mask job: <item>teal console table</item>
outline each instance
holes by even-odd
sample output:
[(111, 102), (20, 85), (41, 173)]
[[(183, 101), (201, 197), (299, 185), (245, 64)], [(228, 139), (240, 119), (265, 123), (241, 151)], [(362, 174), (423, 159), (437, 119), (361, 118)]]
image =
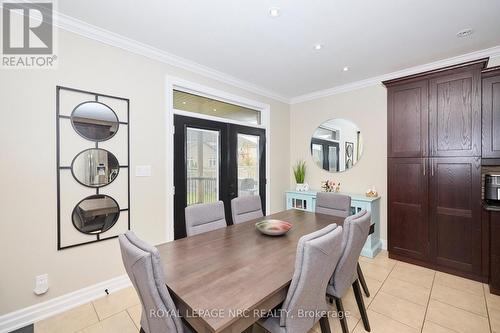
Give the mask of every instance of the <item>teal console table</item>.
[[(351, 214), (354, 214), (364, 209), (371, 212), (372, 225), (374, 223), (374, 232), (368, 236), (368, 238), (363, 248), (361, 255), (366, 257), (373, 258), (380, 252), (382, 245), (380, 238), (380, 197), (368, 197), (363, 194), (340, 193), (351, 196)], [(286, 191), (286, 205), (287, 209), (298, 209), (311, 212), (315, 212), (316, 198), (317, 191)]]

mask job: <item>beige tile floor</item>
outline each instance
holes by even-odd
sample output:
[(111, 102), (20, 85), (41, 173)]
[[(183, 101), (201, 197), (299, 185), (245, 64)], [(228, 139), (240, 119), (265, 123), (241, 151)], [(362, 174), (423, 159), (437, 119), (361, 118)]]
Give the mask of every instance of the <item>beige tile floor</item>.
[[(361, 257), (360, 262), (372, 296), (365, 300), (373, 333), (454, 333), (478, 333), (487, 332), (500, 333), (500, 297), (489, 294), (487, 285), (420, 267), (389, 259), (386, 252), (382, 252), (374, 259)], [(34, 324), (36, 333), (70, 333), (74, 332), (95, 333), (138, 333), (141, 309), (136, 293), (131, 287), (91, 302)], [(352, 290), (343, 299), (345, 310), (350, 312), (348, 323), (351, 332), (360, 333), (365, 332), (360, 317)], [(341, 332), (340, 323), (336, 318), (330, 318), (332, 332)], [(321, 330), (316, 326), (311, 333), (317, 333)], [(254, 333), (261, 332), (256, 327)]]

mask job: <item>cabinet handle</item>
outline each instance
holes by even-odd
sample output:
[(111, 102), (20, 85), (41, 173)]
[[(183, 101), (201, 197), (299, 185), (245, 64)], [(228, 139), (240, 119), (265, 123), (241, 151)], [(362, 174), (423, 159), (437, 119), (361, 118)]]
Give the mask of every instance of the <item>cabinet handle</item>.
[(425, 159), (422, 159), (423, 174), (423, 176), (426, 176), (426, 168)]
[(434, 177), (434, 161), (432, 158), (431, 163), (431, 176)]

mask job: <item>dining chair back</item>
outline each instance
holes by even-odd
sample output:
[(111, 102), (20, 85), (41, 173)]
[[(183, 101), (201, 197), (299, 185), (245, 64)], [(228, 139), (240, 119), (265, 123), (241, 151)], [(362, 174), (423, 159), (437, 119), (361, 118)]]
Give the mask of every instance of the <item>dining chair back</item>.
[[(333, 193), (317, 193), (316, 212), (334, 216), (347, 217), (351, 214), (351, 199), (349, 196)], [(357, 269), (359, 280), (364, 291), (367, 297), (370, 297), (370, 294), (368, 286), (363, 274), (361, 267), (358, 262)]]
[(231, 208), (233, 224), (237, 224), (241, 223), (258, 218), (263, 217), (262, 205), (260, 196), (256, 195), (249, 195), (235, 198), (231, 200)]
[(259, 323), (267, 330), (274, 333), (282, 332), (291, 333), (302, 333), (310, 331), (319, 319), (322, 326), (328, 325), (327, 313), (329, 309), (325, 297), (325, 291), (329, 280), (337, 264), (341, 253), (342, 233), (342, 227), (332, 224), (320, 230), (301, 237), (298, 243), (295, 264), (295, 271), (285, 300), (282, 306), (281, 317), (271, 317)]
[(342, 254), (331, 280), (329, 288), (333, 296), (340, 298), (344, 296), (348, 289), (357, 278), (357, 268), (358, 260), (369, 233), (371, 217), (370, 212), (363, 210), (358, 213), (347, 218), (344, 223), (344, 233), (342, 243)]
[(316, 203), (315, 212), (318, 213), (341, 217), (348, 217), (351, 213), (351, 196), (336, 193), (326, 192), (318, 192), (316, 196)]
[(342, 254), (328, 286), (326, 292), (331, 302), (335, 299), (337, 310), (339, 313), (340, 322), (343, 333), (348, 333), (349, 331), (347, 320), (344, 309), (342, 298), (346, 295), (348, 288), (352, 285), (355, 297), (364, 327), (367, 332), (371, 330), (368, 316), (361, 291), (360, 282), (366, 287), (365, 292), (368, 290), (361, 271), (358, 261), (361, 251), (369, 233), (371, 220), (371, 214), (364, 209), (358, 213), (346, 218), (343, 225), (344, 229), (344, 233), (342, 243)]
[(166, 286), (164, 277), (160, 262), (160, 258), (158, 250), (154, 247), (137, 238), (133, 232), (129, 231), (119, 236), (119, 241), (123, 262), (127, 273), (133, 285), (142, 304), (141, 331), (148, 333), (156, 333), (167, 332), (180, 333), (184, 332), (184, 326)]
[(227, 226), (224, 209), (224, 203), (221, 201), (213, 203), (199, 204), (192, 205), (185, 208), (185, 214), (186, 230), (187, 236), (191, 236), (210, 231), (225, 227)]

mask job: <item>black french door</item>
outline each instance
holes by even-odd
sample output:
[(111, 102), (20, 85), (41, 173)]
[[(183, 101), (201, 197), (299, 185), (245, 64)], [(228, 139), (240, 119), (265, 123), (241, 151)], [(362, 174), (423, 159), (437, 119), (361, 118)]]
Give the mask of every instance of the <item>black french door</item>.
[(315, 161), (325, 170), (332, 172), (339, 172), (339, 143), (327, 140), (317, 139), (319, 138), (312, 138), (311, 143), (311, 153)]
[(174, 137), (174, 184), (175, 188), (174, 203), (174, 238), (178, 239), (186, 236), (184, 210), (187, 206), (200, 203), (208, 203), (220, 200), (224, 202), (226, 219), (228, 224), (232, 224), (230, 203), (233, 198), (246, 195), (260, 195), (264, 212), (265, 208), (266, 179), (265, 174), (265, 129), (238, 125), (184, 116), (174, 115), (175, 132)]

